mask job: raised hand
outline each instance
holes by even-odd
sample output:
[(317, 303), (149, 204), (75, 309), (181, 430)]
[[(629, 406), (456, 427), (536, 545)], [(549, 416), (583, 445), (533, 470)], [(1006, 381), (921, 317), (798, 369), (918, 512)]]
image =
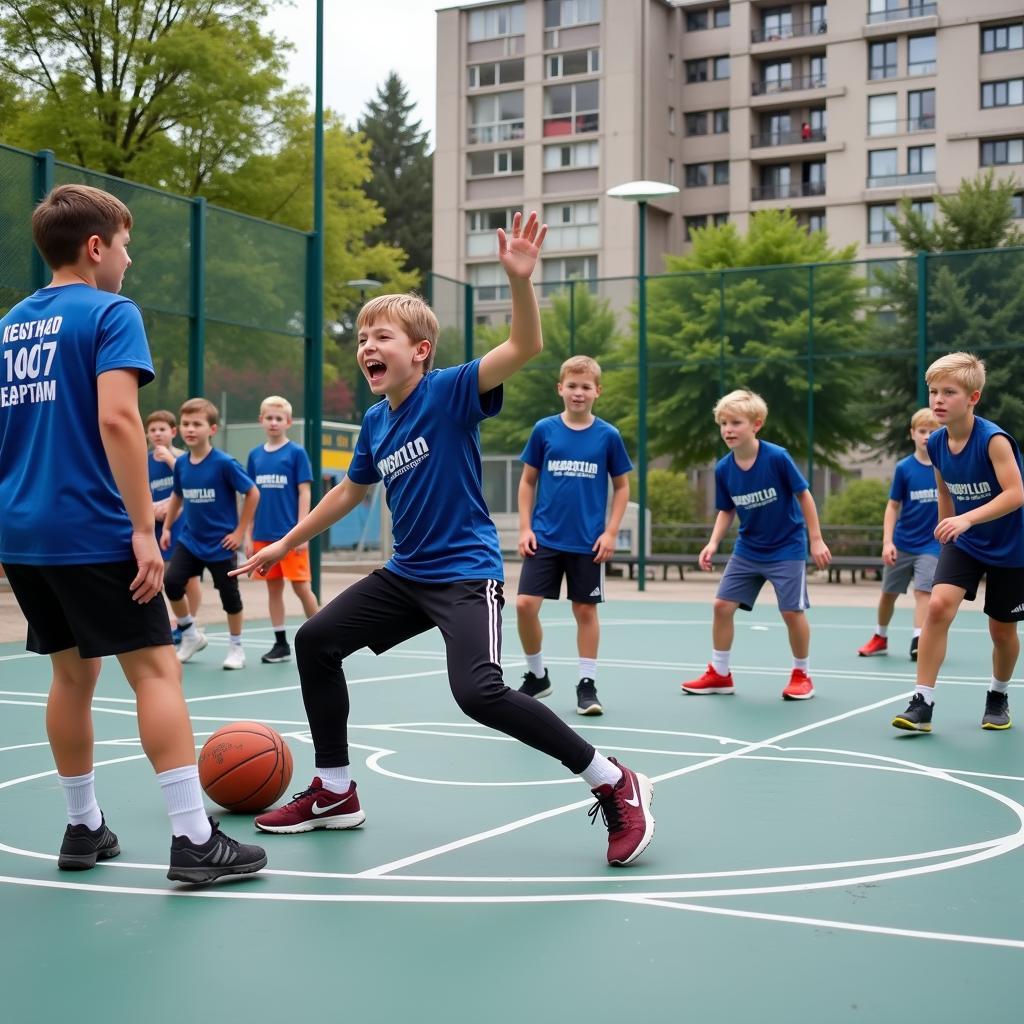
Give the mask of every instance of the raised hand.
[(536, 212), (532, 210), (525, 223), (521, 212), (514, 213), (511, 236), (506, 235), (504, 229), (498, 228), (499, 258), (509, 278), (530, 278), (536, 266), (540, 250), (547, 232), (547, 225), (539, 222)]

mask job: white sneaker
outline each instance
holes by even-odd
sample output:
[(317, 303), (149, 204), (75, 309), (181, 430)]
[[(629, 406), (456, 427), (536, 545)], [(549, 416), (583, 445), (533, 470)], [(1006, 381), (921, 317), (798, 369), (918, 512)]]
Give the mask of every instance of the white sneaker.
[(229, 647), (228, 653), (223, 663), (223, 669), (228, 670), (233, 670), (245, 668), (245, 653), (241, 645), (231, 644)]
[(190, 660), (193, 655), (206, 647), (208, 642), (203, 632), (196, 630), (193, 634), (184, 633), (176, 651), (179, 662), (184, 663)]

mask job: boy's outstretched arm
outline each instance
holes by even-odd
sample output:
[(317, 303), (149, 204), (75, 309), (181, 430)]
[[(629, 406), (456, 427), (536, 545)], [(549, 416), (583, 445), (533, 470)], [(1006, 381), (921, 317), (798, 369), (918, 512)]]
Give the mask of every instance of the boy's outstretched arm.
[(808, 489), (801, 492), (797, 497), (807, 528), (811, 558), (819, 569), (825, 569), (832, 560), (831, 553), (823, 539), (815, 503), (811, 493)]
[(481, 360), (479, 368), (479, 392), (484, 394), (496, 387), (542, 351), (543, 343), (539, 309), (531, 278), (536, 265), (547, 229), (547, 225), (541, 225), (535, 212), (531, 212), (524, 224), (521, 212), (514, 214), (511, 237), (507, 237), (503, 229), (498, 229), (499, 258), (509, 279), (512, 299), (512, 311), (509, 338), (486, 354)]
[(592, 550), (596, 552), (594, 562), (601, 563), (609, 561), (614, 554), (619, 528), (629, 500), (629, 483), (628, 474), (622, 474), (612, 478), (613, 493), (610, 514), (603, 533), (593, 545)]

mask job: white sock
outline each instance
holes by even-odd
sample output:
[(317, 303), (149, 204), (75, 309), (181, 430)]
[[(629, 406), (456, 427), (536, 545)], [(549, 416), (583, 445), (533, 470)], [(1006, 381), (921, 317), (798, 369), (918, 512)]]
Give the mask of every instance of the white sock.
[(993, 675), (990, 684), (990, 690), (999, 693), (1007, 693), (1010, 684), (1010, 680), (1004, 681), (999, 681)]
[(589, 766), (580, 774), (582, 778), (591, 789), (595, 789), (602, 785), (614, 786), (622, 777), (621, 769), (595, 750), (594, 756)]
[(796, 670), (800, 670), (806, 673), (808, 672), (809, 662), (809, 658), (799, 658), (793, 657), (793, 668)]
[(730, 650), (721, 651), (713, 649), (711, 662), (713, 670), (718, 674), (724, 676), (729, 674)]
[(229, 646), (240, 647), (242, 646), (242, 638), (241, 634), (229, 634)]
[(324, 788), (333, 793), (342, 794), (348, 790), (351, 784), (350, 766), (343, 766), (339, 767), (317, 767), (316, 771), (320, 778)]
[(538, 678), (542, 677), (544, 673), (544, 667), (542, 650), (532, 655), (526, 654), (525, 658), (528, 671)]
[(272, 623), (271, 629), (276, 632), (279, 631), (284, 631), (286, 628), (286, 624), (283, 622), (279, 624)]
[(913, 638), (919, 638), (922, 632), (921, 628), (915, 627), (913, 630)]
[(876, 627), (876, 634), (882, 638), (886, 638), (887, 636), (888, 627), (878, 624)]
[(189, 614), (178, 619), (178, 627), (184, 635), (194, 636), (197, 631), (197, 627), (194, 618)]
[(172, 836), (186, 836), (193, 844), (201, 845), (209, 840), (212, 830), (204, 808), (197, 765), (186, 765), (158, 774), (157, 779), (162, 791), (171, 822)]
[(926, 704), (930, 706), (934, 704), (934, 686), (929, 686), (919, 685), (915, 687), (915, 693), (921, 695), (924, 699)]
[(596, 681), (596, 671), (597, 659), (581, 658), (579, 660), (579, 679), (587, 678)]
[(84, 775), (68, 777), (57, 775), (65, 795), (69, 825), (84, 824), (93, 832), (102, 824), (102, 815), (95, 796), (94, 781), (94, 771)]

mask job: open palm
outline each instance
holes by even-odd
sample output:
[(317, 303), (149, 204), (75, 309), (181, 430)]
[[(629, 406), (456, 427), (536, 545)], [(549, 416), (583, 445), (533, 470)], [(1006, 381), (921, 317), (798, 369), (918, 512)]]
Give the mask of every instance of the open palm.
[(541, 225), (535, 212), (531, 212), (524, 224), (521, 212), (517, 212), (513, 218), (511, 237), (507, 235), (503, 229), (498, 228), (499, 258), (509, 278), (529, 278), (534, 271), (547, 229), (547, 225)]

